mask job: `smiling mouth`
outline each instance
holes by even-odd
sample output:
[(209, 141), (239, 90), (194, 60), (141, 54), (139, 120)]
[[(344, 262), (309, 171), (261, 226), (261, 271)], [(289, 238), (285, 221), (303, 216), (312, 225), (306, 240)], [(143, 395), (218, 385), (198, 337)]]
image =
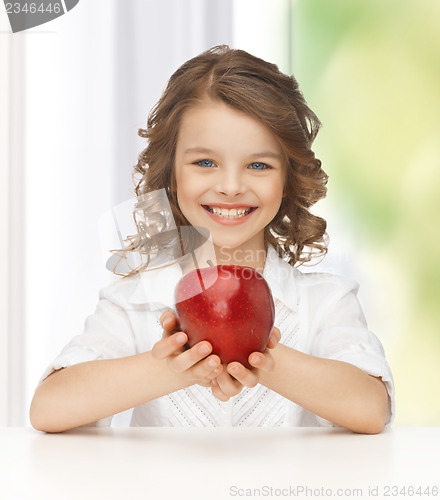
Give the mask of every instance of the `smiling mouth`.
[(213, 214), (222, 218), (229, 219), (238, 219), (244, 217), (254, 211), (258, 207), (251, 207), (247, 209), (243, 208), (237, 208), (229, 209), (212, 206), (213, 207), (206, 205), (202, 205), (204, 209)]

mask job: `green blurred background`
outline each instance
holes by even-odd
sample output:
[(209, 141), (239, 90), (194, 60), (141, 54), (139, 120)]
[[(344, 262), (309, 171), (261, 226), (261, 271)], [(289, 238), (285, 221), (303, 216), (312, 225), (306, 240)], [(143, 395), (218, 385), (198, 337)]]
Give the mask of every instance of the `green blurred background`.
[(370, 327), (383, 343), (395, 377), (397, 410), (395, 426), (440, 426), (440, 237), (437, 217), (440, 212), (440, 0), (300, 0), (292, 2), (292, 18), (294, 38), (293, 70), (308, 101), (324, 124), (315, 144), (315, 150), (330, 177), (328, 197), (318, 211), (335, 210), (343, 220), (366, 278), (361, 284), (370, 290), (373, 314), (367, 317)]

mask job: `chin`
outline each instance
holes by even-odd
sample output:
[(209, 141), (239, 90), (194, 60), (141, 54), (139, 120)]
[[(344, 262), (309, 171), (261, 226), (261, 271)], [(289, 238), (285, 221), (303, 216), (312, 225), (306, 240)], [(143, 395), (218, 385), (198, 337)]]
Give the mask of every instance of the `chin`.
[(220, 243), (216, 243), (214, 239), (214, 246), (215, 244), (217, 258), (220, 263), (228, 264), (229, 263), (244, 266), (248, 266), (250, 262), (246, 262), (246, 256), (250, 259), (249, 255), (254, 253), (249, 247), (246, 243), (248, 241), (221, 241)]

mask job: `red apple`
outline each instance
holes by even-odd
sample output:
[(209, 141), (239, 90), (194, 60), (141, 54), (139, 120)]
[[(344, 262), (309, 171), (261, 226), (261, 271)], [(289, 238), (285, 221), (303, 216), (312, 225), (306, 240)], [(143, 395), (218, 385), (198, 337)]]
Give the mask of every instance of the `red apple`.
[(205, 339), (213, 345), (213, 353), (218, 355), (223, 363), (227, 364), (232, 361), (237, 361), (249, 368), (248, 357), (252, 352), (264, 350), (269, 339), (274, 323), (275, 311), (273, 299), (269, 286), (261, 274), (253, 268), (233, 265), (223, 265), (194, 270), (183, 276), (177, 284), (175, 291), (176, 310), (182, 331), (187, 334), (190, 347)]

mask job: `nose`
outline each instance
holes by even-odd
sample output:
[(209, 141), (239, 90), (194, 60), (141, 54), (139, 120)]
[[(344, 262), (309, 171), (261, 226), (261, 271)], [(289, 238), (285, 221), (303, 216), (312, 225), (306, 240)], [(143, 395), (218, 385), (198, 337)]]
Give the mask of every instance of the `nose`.
[(230, 197), (234, 197), (243, 194), (246, 189), (244, 182), (243, 176), (237, 169), (233, 168), (226, 168), (222, 169), (219, 169), (218, 178), (216, 189), (219, 194), (222, 194)]

